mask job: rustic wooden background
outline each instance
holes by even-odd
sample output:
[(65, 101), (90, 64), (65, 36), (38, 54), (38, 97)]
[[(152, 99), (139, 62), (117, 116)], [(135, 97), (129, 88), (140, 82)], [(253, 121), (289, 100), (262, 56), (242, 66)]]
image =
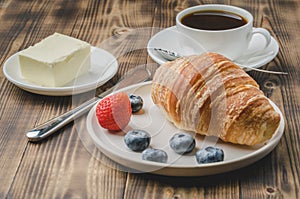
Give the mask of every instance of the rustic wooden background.
[[(0, 198), (112, 198), (227, 198), (300, 198), (299, 184), (300, 172), (299, 154), (300, 150), (299, 128), (300, 120), (300, 89), (299, 85), (300, 75), (300, 33), (300, 2), (296, 0), (251, 1), (191, 0), (177, 1), (169, 0), (113, 0), (109, 1), (93, 0), (82, 1), (64, 0), (40, 0), (36, 1), (20, 0), (0, 0), (0, 67), (13, 54), (39, 41), (54, 32), (58, 32), (84, 40), (97, 47), (112, 37), (117, 40), (139, 29), (149, 28), (150, 32), (135, 43), (127, 43), (109, 47), (115, 53), (121, 55), (118, 59), (120, 66), (118, 72), (110, 81), (100, 88), (99, 92), (113, 85), (128, 70), (142, 64), (154, 64), (143, 47), (156, 30), (175, 25), (175, 17), (178, 12), (187, 7), (200, 4), (213, 3), (229, 4), (248, 9), (254, 16), (254, 26), (267, 28), (278, 42), (280, 47), (279, 56), (262, 68), (288, 72), (290, 75), (273, 75), (254, 72), (248, 72), (260, 85), (265, 94), (277, 104), (284, 114), (286, 125), (284, 135), (275, 150), (258, 162), (240, 170), (219, 175), (189, 178), (169, 177), (146, 174), (137, 174), (124, 172), (114, 163), (97, 151), (93, 151), (93, 156), (83, 145), (76, 129), (73, 125), (68, 125), (54, 136), (39, 144), (29, 143), (25, 137), (25, 131), (53, 117), (61, 114), (75, 106), (71, 97), (55, 97), (38, 95), (27, 92), (15, 86), (6, 79), (1, 70), (0, 78)], [(81, 100), (85, 99), (87, 95), (78, 95)]]

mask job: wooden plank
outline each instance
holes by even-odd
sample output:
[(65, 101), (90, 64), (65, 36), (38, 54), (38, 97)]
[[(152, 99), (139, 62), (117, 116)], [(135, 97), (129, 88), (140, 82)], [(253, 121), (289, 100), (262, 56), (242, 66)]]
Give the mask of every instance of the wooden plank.
[[(237, 5), (248, 9), (255, 15), (255, 25), (267, 28), (280, 44), (280, 51), (275, 60), (262, 68), (289, 72), (289, 76), (279, 76), (250, 72), (260, 85), (263, 90), (279, 107), (285, 115), (286, 126), (284, 136), (274, 151), (258, 162), (245, 168), (225, 174), (202, 177), (181, 178), (122, 172), (124, 168), (112, 161), (80, 138), (86, 130), (84, 118), (64, 128), (56, 135), (39, 144), (28, 143), (24, 136), (25, 130), (62, 113), (88, 98), (87, 94), (79, 95), (75, 101), (70, 97), (49, 97), (32, 94), (15, 87), (4, 78), (3, 73), (0, 73), (0, 124), (1, 128), (0, 141), (0, 198), (139, 198), (300, 198), (299, 184), (299, 150), (299, 81), (299, 25), (299, 2), (295, 1), (228, 2), (224, 1), (78, 1), (18, 1), (10, 0), (5, 9), (0, 6), (0, 42), (0, 65), (13, 53), (37, 42), (55, 31), (70, 35), (89, 42), (93, 45), (100, 46), (114, 38), (115, 43), (106, 47), (119, 58), (120, 68), (117, 74), (109, 83), (98, 89), (97, 93), (114, 84), (125, 72), (139, 65), (155, 63), (148, 57), (145, 47), (149, 38), (159, 29), (175, 25), (175, 14), (187, 7), (203, 3), (223, 3)], [(134, 44), (125, 37), (139, 36)], [(142, 34), (135, 34), (136, 30), (151, 27)], [(157, 65), (152, 65), (154, 70)]]
[(92, 198), (98, 196), (102, 198), (120, 198), (123, 191), (126, 174), (114, 168), (114, 163), (109, 164), (109, 160), (97, 151), (95, 158), (83, 147), (77, 133), (74, 128), (69, 127), (64, 130), (63, 134), (55, 136), (40, 144), (29, 144), (23, 158), (26, 158), (20, 166), (17, 177), (15, 179), (10, 194), (13, 198), (39, 198), (43, 195), (43, 198)]
[[(21, 163), (27, 144), (27, 140), (24, 135), (26, 130), (32, 128), (35, 124), (52, 117), (66, 110), (60, 107), (66, 107), (68, 102), (63, 100), (69, 98), (58, 98), (46, 97), (27, 93), (14, 86), (9, 82), (4, 80), (3, 74), (1, 74), (1, 80), (4, 82), (1, 87), (1, 147), (0, 151), (1, 155), (1, 180), (0, 197), (4, 198), (7, 196), (14, 196), (15, 192), (9, 190), (13, 187), (12, 184), (18, 182), (18, 178), (15, 176), (18, 171), (20, 164), (25, 167), (20, 167), (21, 175), (21, 180), (17, 186), (22, 188), (18, 189), (17, 198), (22, 198), (31, 193), (30, 191), (37, 185), (32, 178), (32, 170), (38, 170), (40, 165), (28, 168), (27, 162)], [(40, 19), (47, 3), (38, 5), (31, 1), (25, 2), (18, 2), (14, 1), (8, 6), (1, 17), (1, 28), (2, 40), (1, 45), (2, 63), (10, 55), (27, 46), (31, 45), (39, 40), (31, 31), (39, 31), (33, 28), (43, 25), (43, 20), (38, 20)], [(34, 163), (36, 158), (36, 152), (28, 150), (33, 154), (28, 154), (32, 158), (24, 157)], [(25, 187), (23, 183), (24, 176), (32, 183), (32, 187)], [(53, 107), (52, 111), (46, 107)], [(22, 168), (25, 168), (24, 174)], [(33, 176), (42, 178), (37, 175)], [(56, 105), (52, 106), (54, 102)]]
[[(189, 181), (195, 183), (195, 187), (191, 184), (186, 185), (184, 180), (179, 178), (170, 178), (166, 177), (166, 184), (162, 183), (163, 176), (156, 179), (150, 178), (144, 180), (140, 175), (130, 180), (132, 189), (128, 188), (126, 198), (141, 198), (146, 196), (148, 198), (227, 198), (263, 198), (267, 197), (282, 198), (297, 198), (299, 194), (299, 180), (293, 185), (294, 179), (299, 179), (299, 167), (296, 169), (299, 158), (296, 157), (296, 151), (298, 151), (299, 142), (296, 143), (296, 146), (290, 147), (288, 143), (292, 143), (291, 139), (287, 144), (284, 137), (278, 147), (268, 156), (255, 164), (236, 172), (232, 172), (224, 175), (219, 175), (228, 179), (232, 179), (230, 185), (223, 178), (219, 179), (219, 176), (215, 176), (195, 178), (189, 178)], [(289, 85), (291, 78), (284, 76), (269, 75), (252, 72), (251, 73), (261, 86), (265, 93), (278, 104), (280, 108), (284, 111), (284, 103), (290, 100), (281, 98), (282, 93), (282, 89), (285, 89), (282, 85)], [(281, 8), (285, 6), (281, 5), (270, 5), (266, 3), (254, 6), (258, 8), (255, 15), (258, 19), (255, 23), (263, 22), (258, 26), (268, 28), (278, 41), (280, 41), (276, 34), (276, 30), (272, 26), (277, 25), (270, 22), (269, 20), (281, 22), (281, 19), (270, 19), (267, 14), (277, 17), (281, 16), (275, 12), (268, 11), (269, 7), (273, 11), (272, 7)], [(278, 65), (279, 60), (283, 56), (279, 56), (274, 62), (272, 62), (265, 67), (270, 70), (288, 71), (294, 68), (288, 68), (289, 63)], [(291, 91), (296, 89), (295, 85), (299, 85), (298, 78), (294, 78), (296, 82), (291, 85), (294, 88), (286, 90)], [(144, 193), (143, 191), (137, 191), (137, 187), (149, 187), (150, 189)], [(288, 154), (291, 154), (293, 161), (296, 160), (296, 164), (290, 164), (291, 160)], [(296, 135), (295, 140), (299, 140), (298, 134), (291, 133), (292, 136)], [(206, 186), (204, 183), (198, 184), (199, 181), (208, 183), (212, 186)], [(299, 132), (298, 127), (291, 132)], [(291, 96), (298, 95), (299, 92), (291, 94)], [(232, 176), (242, 176), (239, 178), (232, 178)], [(281, 12), (279, 13), (285, 14), (289, 11)], [(299, 123), (300, 122), (295, 121), (290, 124)], [(152, 187), (159, 187), (158, 191)], [(300, 117), (289, 118), (293, 120)], [(289, 49), (286, 45), (283, 49)], [(299, 13), (298, 9), (293, 11)], [(264, 13), (261, 17), (259, 13)], [(260, 17), (264, 20), (259, 20)], [(299, 72), (293, 74), (299, 74)]]
[[(273, 69), (277, 68), (282, 71), (286, 71), (290, 74), (287, 76), (270, 76), (267, 78), (259, 77), (263, 89), (280, 108), (283, 112), (285, 116), (286, 127), (284, 136), (276, 149), (271, 154), (271, 164), (267, 165), (268, 171), (269, 172), (263, 173), (262, 178), (259, 182), (264, 179), (268, 179), (268, 182), (262, 186), (265, 190), (265, 195), (280, 198), (295, 198), (299, 197), (299, 180), (294, 181), (294, 179), (299, 179), (299, 155), (299, 134), (294, 132), (299, 132), (299, 128), (292, 124), (299, 123), (299, 111), (295, 111), (293, 115), (286, 114), (292, 110), (297, 110), (298, 108), (297, 103), (289, 103), (299, 101), (299, 86), (299, 82), (297, 76), (299, 76), (299, 68), (294, 66), (299, 64), (299, 50), (295, 47), (293, 47), (296, 43), (289, 39), (298, 36), (299, 27), (291, 25), (295, 23), (294, 16), (299, 16), (299, 2), (277, 2), (270, 2), (270, 5), (262, 11), (270, 20), (262, 21), (266, 25), (270, 25), (269, 30), (272, 30), (274, 36), (279, 43), (280, 47), (280, 51), (275, 61), (268, 64), (267, 68)], [(292, 5), (293, 5), (296, 9), (291, 10), (287, 8)], [(291, 21), (287, 23), (286, 19), (291, 19)], [(293, 52), (289, 49), (295, 49)], [(295, 142), (298, 144), (290, 144)]]
[(30, 101), (32, 98), (26, 93), (24, 93), (17, 88), (12, 88), (12, 85), (6, 81), (7, 82), (1, 84), (1, 95), (0, 124), (1, 128), (0, 141), (0, 179), (1, 183), (0, 190), (0, 197), (4, 198), (8, 192), (13, 181), (15, 174), (22, 159), (24, 151), (26, 148), (27, 141), (24, 136), (24, 130), (28, 128), (30, 123), (34, 123), (36, 119), (35, 115), (32, 116), (32, 109), (38, 108), (38, 104), (35, 108)]
[[(97, 195), (104, 196), (100, 198), (118, 198), (122, 197), (124, 187), (126, 178), (126, 173), (117, 170), (112, 166), (107, 166), (110, 160), (105, 157), (100, 157), (104, 160), (104, 164), (96, 159), (87, 151), (83, 147), (80, 140), (77, 135), (74, 127), (68, 126), (61, 131), (61, 133), (40, 144), (27, 144), (26, 139), (23, 138), (24, 145), (23, 149), (19, 147), (21, 160), (17, 162), (14, 170), (10, 169), (12, 172), (10, 182), (2, 193), (4, 197), (9, 196), (13, 198), (44, 198), (60, 197), (61, 198), (70, 198), (77, 197), (81, 198), (94, 197)], [(24, 36), (16, 35), (15, 37), (23, 42), (18, 48), (24, 48), (35, 43), (48, 34), (53, 30), (72, 35), (96, 45), (107, 37), (113, 34), (121, 35), (123, 30), (127, 30), (126, 12), (122, 1), (112, 4), (110, 2), (100, 5), (96, 2), (89, 2), (90, 6), (84, 3), (76, 3), (75, 10), (71, 9), (71, 5), (65, 5), (60, 1), (56, 1), (52, 5), (46, 0), (43, 5), (38, 5), (33, 3), (25, 6), (26, 11), (19, 13), (15, 13), (14, 18), (23, 29), (19, 29)], [(33, 108), (28, 110), (29, 114), (39, 114), (34, 118), (30, 117), (33, 121), (26, 123), (30, 127), (43, 122), (70, 109), (70, 97), (47, 97), (32, 95), (32, 97), (38, 97), (34, 100), (27, 101)], [(133, 66), (134, 55), (125, 54), (126, 58), (133, 60), (131, 64), (121, 58), (121, 67), (119, 73), (119, 77)], [(31, 13), (35, 13), (36, 19), (29, 17), (28, 20), (21, 21), (17, 20), (26, 12), (31, 16)], [(145, 62), (147, 55), (147, 51), (139, 52), (137, 47), (138, 58), (141, 62)], [(134, 2), (125, 5), (126, 9), (131, 10), (137, 6), (141, 6), (141, 2)], [(13, 11), (12, 7), (4, 14), (4, 19)], [(33, 101), (42, 103), (38, 108)], [(101, 32), (97, 28), (101, 26), (103, 28)], [(34, 30), (33, 26), (39, 28)], [(9, 43), (6, 45), (13, 45), (13, 43)], [(16, 51), (15, 47), (12, 51)]]

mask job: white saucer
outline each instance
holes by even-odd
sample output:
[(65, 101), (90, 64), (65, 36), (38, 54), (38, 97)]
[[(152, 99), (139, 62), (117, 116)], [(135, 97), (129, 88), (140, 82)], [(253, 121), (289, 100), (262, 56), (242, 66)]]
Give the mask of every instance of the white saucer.
[[(153, 48), (160, 48), (170, 50), (186, 56), (194, 54), (205, 51), (201, 48), (197, 47), (192, 41), (185, 46), (181, 46), (178, 41), (177, 43), (179, 37), (183, 36), (177, 31), (176, 26), (172, 26), (161, 31), (156, 34), (150, 39), (148, 43), (147, 50), (150, 56), (153, 60), (159, 64), (163, 64), (167, 61), (157, 53)], [(277, 54), (279, 50), (278, 44), (272, 36), (270, 45), (264, 52), (260, 53), (263, 55), (255, 58), (250, 58), (245, 56), (240, 57), (239, 59), (235, 60), (235, 62), (245, 66), (254, 68), (258, 68), (266, 64), (272, 60)], [(250, 52), (245, 52), (246, 55), (253, 51), (257, 49), (262, 49), (265, 42), (264, 37), (258, 34), (255, 34), (252, 39), (248, 50)]]
[[(207, 145), (215, 145), (223, 149), (224, 153), (224, 161), (215, 163), (205, 164), (197, 164), (195, 157), (195, 150), (189, 154), (181, 156), (175, 153), (170, 147), (168, 143), (170, 138), (177, 132), (182, 132), (173, 125), (173, 124), (167, 121), (165, 117), (158, 108), (152, 101), (150, 92), (151, 88), (151, 82), (145, 82), (128, 87), (118, 91), (119, 92), (123, 91), (127, 93), (132, 93), (141, 96), (145, 102), (141, 113), (133, 114), (130, 122), (123, 132), (112, 133), (101, 127), (98, 122), (95, 114), (96, 106), (91, 109), (86, 119), (86, 123), (87, 131), (80, 131), (85, 140), (90, 139), (92, 143), (85, 145), (91, 153), (95, 153), (94, 145), (103, 153), (108, 157), (118, 163), (132, 169), (131, 172), (147, 172), (172, 176), (202, 176), (227, 172), (246, 166), (255, 162), (264, 157), (274, 149), (282, 137), (284, 130), (284, 118), (279, 108), (271, 101), (270, 102), (276, 111), (280, 114), (281, 120), (279, 126), (271, 139), (263, 145), (254, 147), (240, 145), (227, 143), (221, 141), (211, 140), (204, 136), (199, 135), (195, 136), (197, 150), (205, 143)], [(142, 160), (142, 154), (138, 152), (134, 152), (127, 148), (124, 142), (124, 133), (131, 129), (139, 129), (146, 130), (151, 136), (150, 147), (162, 149), (168, 154), (168, 163), (160, 163)]]
[(116, 59), (113, 55), (106, 51), (100, 48), (92, 47), (91, 50), (91, 63), (92, 65), (89, 73), (80, 77), (73, 81), (62, 87), (45, 87), (37, 85), (26, 80), (21, 76), (19, 62), (18, 57), (18, 53), (16, 53), (6, 60), (4, 64), (3, 71), (6, 78), (11, 82), (22, 89), (34, 93), (43, 95), (56, 96), (64, 96), (82, 93), (95, 89), (105, 83), (115, 75), (118, 69), (118, 64)]

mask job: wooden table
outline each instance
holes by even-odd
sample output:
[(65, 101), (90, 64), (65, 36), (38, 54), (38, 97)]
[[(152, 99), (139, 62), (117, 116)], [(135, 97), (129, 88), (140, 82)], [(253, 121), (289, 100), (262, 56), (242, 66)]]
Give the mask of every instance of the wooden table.
[(175, 25), (175, 17), (178, 12), (190, 6), (207, 3), (218, 3), (235, 5), (249, 10), (254, 16), (254, 26), (267, 28), (280, 45), (280, 51), (274, 60), (261, 68), (265, 69), (288, 72), (288, 75), (272, 75), (253, 71), (249, 73), (259, 84), (267, 96), (274, 101), (284, 114), (286, 126), (284, 135), (275, 149), (268, 155), (254, 164), (238, 170), (218, 175), (199, 177), (173, 177), (125, 172), (119, 170), (120, 166), (96, 150), (92, 152), (88, 151), (79, 136), (77, 128), (71, 124), (66, 126), (55, 135), (40, 143), (29, 143), (25, 136), (27, 130), (67, 111), (86, 99), (90, 92), (79, 95), (75, 104), (72, 96), (55, 97), (35, 94), (22, 90), (7, 80), (1, 71), (0, 76), (0, 198), (156, 198), (284, 198), (293, 199), (300, 198), (300, 161), (299, 157), (300, 145), (299, 131), (300, 117), (299, 81), (300, 75), (300, 35), (300, 2), (295, 0), (285, 1), (278, 0), (270, 1), (173, 1), (169, 0), (155, 1), (92, 1), (68, 1), (56, 0), (50, 1), (0, 0), (0, 67), (11, 55), (39, 41), (54, 32), (58, 32), (84, 40), (95, 46), (99, 46), (109, 40), (118, 41), (136, 31), (147, 29), (147, 34), (143, 35), (134, 42), (123, 43), (113, 46), (108, 50), (118, 55), (119, 69), (117, 73), (109, 82), (97, 89), (99, 93), (115, 84), (125, 73), (139, 65), (151, 65), (153, 70), (158, 66), (148, 55), (145, 47), (148, 41), (158, 30)]

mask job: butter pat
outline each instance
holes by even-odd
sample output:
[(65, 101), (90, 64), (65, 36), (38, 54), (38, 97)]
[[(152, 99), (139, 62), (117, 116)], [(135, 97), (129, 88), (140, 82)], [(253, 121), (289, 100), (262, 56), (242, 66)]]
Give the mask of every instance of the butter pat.
[(21, 70), (21, 74), (23, 77), (25, 79), (39, 85), (49, 87), (58, 87), (63, 86), (67, 83), (84, 74), (88, 73), (91, 65), (90, 56), (90, 51), (91, 49), (90, 44), (75, 38), (57, 33), (54, 34), (44, 39), (38, 43), (24, 50), (19, 53), (19, 62)]

